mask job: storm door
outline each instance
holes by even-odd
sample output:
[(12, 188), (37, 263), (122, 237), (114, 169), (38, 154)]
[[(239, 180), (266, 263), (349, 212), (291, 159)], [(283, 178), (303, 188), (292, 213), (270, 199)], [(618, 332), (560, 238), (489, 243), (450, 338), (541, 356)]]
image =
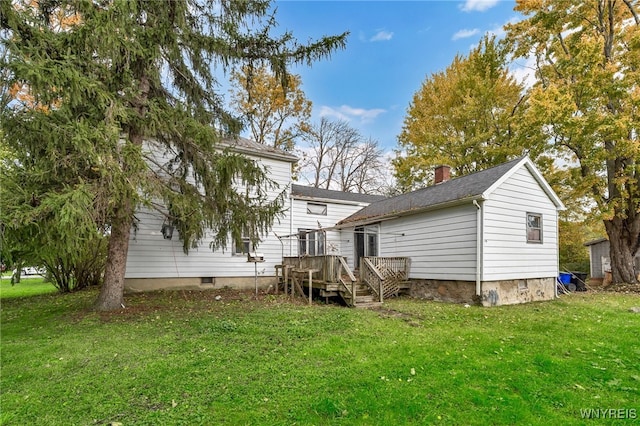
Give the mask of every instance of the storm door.
[(379, 249), (378, 248), (378, 225), (367, 225), (369, 226), (356, 227), (354, 233), (354, 252), (355, 250), (354, 268), (359, 269), (360, 258), (370, 256), (378, 256)]

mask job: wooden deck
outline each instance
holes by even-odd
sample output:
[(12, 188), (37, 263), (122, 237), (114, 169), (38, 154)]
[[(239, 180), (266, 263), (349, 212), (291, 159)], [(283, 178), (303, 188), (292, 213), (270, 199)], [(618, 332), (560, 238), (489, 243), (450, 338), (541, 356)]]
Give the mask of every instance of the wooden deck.
[(344, 257), (333, 255), (317, 256), (284, 257), (282, 264), (276, 266), (276, 274), (283, 285), (286, 294), (293, 294), (297, 293), (308, 298), (310, 304), (315, 289), (321, 297), (340, 297), (348, 306), (359, 307), (369, 307), (380, 306), (386, 298), (395, 296), (411, 287), (408, 279), (410, 262), (409, 258), (399, 258), (367, 257), (361, 258), (359, 274), (355, 274), (348, 266)]

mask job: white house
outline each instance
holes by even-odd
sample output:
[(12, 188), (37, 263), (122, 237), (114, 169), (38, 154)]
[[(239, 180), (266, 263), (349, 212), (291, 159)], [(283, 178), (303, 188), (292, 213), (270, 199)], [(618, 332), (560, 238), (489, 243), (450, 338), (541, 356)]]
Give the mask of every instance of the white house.
[[(291, 169), (297, 158), (286, 152), (242, 138), (226, 143), (233, 150), (248, 156), (266, 167), (270, 178), (278, 184), (279, 188), (273, 190), (271, 195), (274, 199), (282, 190), (286, 191), (289, 198), (284, 214), (274, 225), (270, 233), (262, 236), (262, 240), (257, 247), (250, 247), (248, 239), (241, 247), (232, 247), (225, 251), (212, 251), (209, 247), (209, 241), (205, 238), (197, 249), (192, 249), (185, 255), (177, 232), (169, 239), (165, 239), (162, 231), (164, 220), (163, 216), (155, 211), (140, 209), (136, 214), (137, 221), (131, 234), (126, 268), (125, 287), (128, 291), (140, 291), (173, 288), (218, 288), (226, 286), (237, 288), (254, 288), (256, 277), (260, 287), (275, 283), (275, 266), (281, 263), (283, 256), (295, 256), (299, 254), (342, 254), (340, 232), (313, 231), (319, 228), (334, 226), (337, 222), (382, 197), (311, 188), (292, 184)], [(264, 261), (256, 265), (247, 262), (247, 251), (258, 252), (264, 256)]]
[[(184, 255), (178, 234), (167, 240), (162, 234), (163, 216), (149, 210), (140, 210), (136, 215), (138, 220), (131, 236), (127, 264), (125, 286), (130, 292), (164, 288), (252, 288), (256, 281), (263, 288), (275, 282), (275, 267), (287, 256), (341, 255), (353, 269), (358, 269), (360, 258), (366, 256), (405, 257), (410, 259), (411, 292), (416, 296), (455, 301), (479, 301), (488, 306), (554, 298), (558, 272), (558, 211), (565, 207), (527, 156), (477, 173), (449, 180), (448, 167), (436, 170), (437, 184), (431, 187), (390, 198), (313, 188), (292, 184), (291, 167), (297, 160), (293, 155), (242, 138), (232, 143), (231, 148), (250, 157), (267, 167), (269, 176), (280, 185), (271, 196), (287, 190), (288, 204), (283, 215), (257, 247), (250, 247), (248, 241), (241, 247), (234, 247), (226, 251), (211, 251), (206, 238), (199, 247)], [(256, 265), (247, 262), (247, 251), (259, 251), (265, 261)]]
[(373, 203), (339, 222), (338, 227), (342, 229), (343, 248), (346, 252), (353, 251), (356, 259), (362, 256), (407, 257), (411, 259), (410, 279), (413, 283), (412, 294), (423, 297), (454, 301), (479, 301), (488, 306), (550, 299), (554, 297), (558, 272), (558, 211), (565, 207), (528, 157), (524, 157), (489, 169), (448, 181), (448, 167), (436, 169), (436, 185)]
[(291, 205), (289, 218), (291, 222), (290, 233), (285, 240), (289, 242), (289, 249), (288, 256), (333, 254), (345, 256), (349, 259), (353, 259), (354, 252), (349, 249), (343, 251), (341, 232), (334, 227), (338, 222), (374, 202), (384, 200), (385, 196), (353, 193), (303, 186), (294, 184), (291, 189), (290, 200)]

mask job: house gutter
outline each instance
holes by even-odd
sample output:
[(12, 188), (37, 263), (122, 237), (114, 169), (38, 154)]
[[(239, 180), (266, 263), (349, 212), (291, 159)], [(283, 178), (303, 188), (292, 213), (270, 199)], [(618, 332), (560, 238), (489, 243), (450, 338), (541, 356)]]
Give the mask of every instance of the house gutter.
[(481, 272), (482, 252), (482, 206), (478, 201), (474, 199), (473, 202), (474, 206), (477, 208), (476, 217), (476, 294), (481, 300), (482, 294)]
[(328, 198), (316, 197), (293, 194), (292, 193), (292, 197), (298, 200), (305, 201), (317, 202), (338, 204), (347, 205), (351, 205), (365, 207), (372, 203), (363, 201), (341, 200)]
[(482, 195), (475, 195), (473, 196), (467, 197), (438, 204), (402, 211), (397, 211), (386, 214), (367, 217), (345, 222), (344, 220), (339, 222), (335, 227), (337, 229), (341, 229), (366, 225), (378, 222), (386, 221), (400, 218), (401, 217), (408, 216), (425, 212), (438, 210), (466, 204), (470, 201), (474, 201), (478, 199), (483, 200)]

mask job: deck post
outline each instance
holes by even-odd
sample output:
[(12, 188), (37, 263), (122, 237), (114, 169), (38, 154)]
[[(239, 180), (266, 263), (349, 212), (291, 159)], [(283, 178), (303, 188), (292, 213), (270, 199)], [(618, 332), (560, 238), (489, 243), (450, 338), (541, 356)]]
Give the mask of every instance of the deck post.
[(311, 269), (310, 268), (308, 273), (309, 285), (309, 303), (311, 306), (312, 302), (312, 278), (313, 270)]
[[(289, 265), (285, 265), (284, 268), (283, 272), (284, 278), (284, 290), (285, 296), (288, 296), (288, 282), (289, 284), (288, 272), (290, 268)], [(291, 292), (293, 296), (293, 284), (291, 287)]]
[(356, 305), (356, 296), (357, 294), (356, 281), (352, 281), (352, 306), (355, 307)]
[(275, 271), (276, 281), (275, 290), (275, 294), (278, 295), (279, 281), (279, 269), (282, 269), (283, 271), (283, 277), (284, 275), (284, 265), (275, 265)]

